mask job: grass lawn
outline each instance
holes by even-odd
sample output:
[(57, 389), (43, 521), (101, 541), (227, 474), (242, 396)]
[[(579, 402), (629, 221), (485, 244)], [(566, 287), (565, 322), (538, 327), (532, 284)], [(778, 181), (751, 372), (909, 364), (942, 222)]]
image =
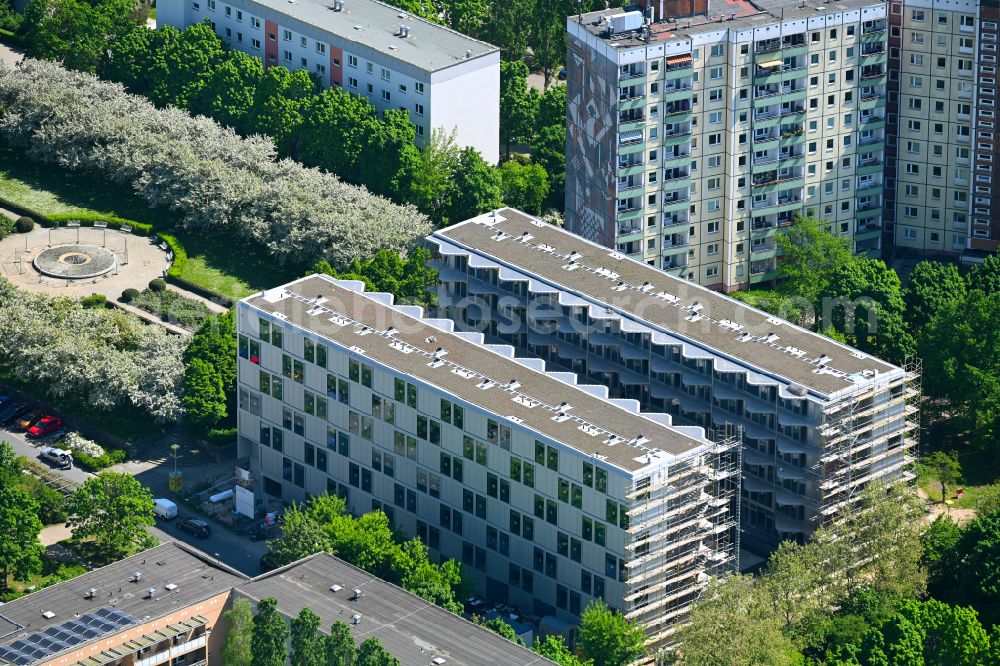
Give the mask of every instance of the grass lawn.
[[(995, 452), (975, 444), (963, 418), (950, 414), (943, 418), (936, 419), (929, 425), (927, 440), (933, 443), (930, 448), (954, 452), (962, 468), (962, 478), (958, 484), (948, 486), (948, 499), (952, 499), (954, 507), (973, 509), (983, 489), (987, 486), (1000, 480), (1000, 460)], [(928, 495), (931, 500), (938, 502), (942, 501), (940, 484), (928, 470), (919, 465), (917, 483)], [(956, 491), (960, 487), (964, 491), (961, 498), (956, 498)]]
[[(76, 174), (51, 165), (42, 165), (25, 160), (10, 148), (0, 147), (0, 197), (44, 214), (89, 213), (109, 214), (150, 224), (158, 231), (172, 230), (179, 219), (175, 213), (150, 207), (134, 193), (94, 177)], [(174, 234), (184, 247), (189, 257), (179, 276), (189, 282), (236, 299), (300, 276), (302, 271), (291, 271), (278, 266), (263, 252), (255, 252), (243, 241), (226, 232), (189, 232), (173, 230)]]
[(16, 151), (6, 147), (0, 147), (0, 197), (44, 214), (89, 213), (109, 214), (153, 225), (162, 230), (176, 224), (176, 217), (172, 212), (152, 209), (134, 194), (115, 185), (106, 183), (97, 178), (73, 173), (55, 166), (36, 163), (27, 160)]
[(189, 258), (181, 271), (181, 277), (200, 285), (212, 284), (214, 290), (237, 299), (301, 276), (302, 272), (286, 269), (262, 254), (249, 251), (245, 241), (226, 233), (216, 233), (180, 237)]

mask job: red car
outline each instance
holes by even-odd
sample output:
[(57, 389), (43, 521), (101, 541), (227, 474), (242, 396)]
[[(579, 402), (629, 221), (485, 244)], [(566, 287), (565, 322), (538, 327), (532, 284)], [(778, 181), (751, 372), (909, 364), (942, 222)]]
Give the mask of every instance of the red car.
[(63, 427), (63, 420), (53, 416), (43, 416), (30, 427), (27, 432), (27, 437), (38, 438), (51, 434)]

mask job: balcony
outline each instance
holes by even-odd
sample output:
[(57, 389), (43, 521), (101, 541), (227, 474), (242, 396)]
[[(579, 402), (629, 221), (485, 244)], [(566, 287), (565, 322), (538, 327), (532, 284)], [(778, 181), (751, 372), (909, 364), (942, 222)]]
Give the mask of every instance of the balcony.
[(863, 26), (863, 35), (875, 34), (879, 35), (885, 33), (887, 23), (885, 19), (867, 22)]
[(691, 113), (691, 105), (688, 101), (687, 103), (676, 103), (664, 105), (663, 111), (665, 116), (677, 115)]
[(693, 60), (691, 54), (681, 54), (674, 56), (669, 56), (667, 57), (664, 69), (665, 72), (673, 72), (692, 69)]
[(619, 75), (619, 86), (628, 83), (628, 85), (635, 85), (639, 79), (645, 79), (646, 75), (646, 72), (637, 70), (636, 71), (620, 70)]
[(636, 240), (627, 237), (641, 235), (643, 231), (641, 227), (630, 225), (621, 225), (617, 231), (617, 240), (621, 242), (629, 240)]

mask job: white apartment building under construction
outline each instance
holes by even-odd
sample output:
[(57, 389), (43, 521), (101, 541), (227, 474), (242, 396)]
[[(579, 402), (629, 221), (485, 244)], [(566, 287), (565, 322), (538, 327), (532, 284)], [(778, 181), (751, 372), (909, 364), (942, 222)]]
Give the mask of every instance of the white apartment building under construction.
[(543, 359), (548, 367), (573, 373), (579, 382), (607, 387), (612, 398), (636, 400), (643, 411), (670, 413), (675, 423), (697, 425), (714, 437), (742, 436), (743, 475), (741, 504), (742, 545), (763, 555), (783, 540), (804, 541), (816, 528), (854, 500), (866, 483), (907, 478), (918, 435), (917, 402), (919, 390), (918, 367), (898, 367), (762, 312), (716, 292), (671, 275), (509, 208), (436, 231), (429, 241), (436, 245), (436, 264), (440, 271), (439, 315), (454, 321), (459, 329), (484, 333), (487, 340), (509, 344), (521, 355)]
[(650, 645), (662, 644), (711, 577), (735, 565), (739, 454), (734, 438), (706, 438), (702, 427), (673, 425), (668, 414), (640, 414), (636, 400), (609, 397), (607, 387), (582, 384), (569, 372), (549, 372), (544, 361), (516, 357), (511, 346), (485, 344), (481, 334), (454, 331), (452, 321), (424, 318), (419, 307), (394, 305), (391, 294), (365, 293), (361, 283), (311, 276), (246, 298), (238, 304), (238, 373), (240, 458), (249, 456), (256, 492), (291, 502), (326, 492), (339, 494), (358, 514), (381, 508), (402, 533), (420, 538), (436, 556), (459, 559), (480, 593), (519, 606), (524, 614), (575, 621), (590, 599), (602, 598), (644, 627)]

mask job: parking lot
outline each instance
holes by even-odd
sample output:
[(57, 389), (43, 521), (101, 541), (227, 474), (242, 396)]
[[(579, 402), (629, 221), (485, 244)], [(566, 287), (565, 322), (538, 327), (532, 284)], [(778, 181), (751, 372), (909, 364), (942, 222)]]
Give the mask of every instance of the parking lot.
[[(196, 513), (181, 505), (177, 517), (170, 520), (157, 519), (156, 527), (151, 527), (148, 531), (162, 542), (174, 540), (185, 542), (217, 558), (223, 562), (249, 575), (256, 575), (259, 571), (259, 560), (266, 551), (266, 543), (252, 541), (248, 538), (234, 533), (217, 524), (211, 524), (211, 535), (200, 538), (179, 528), (187, 518), (201, 518)], [(16, 430), (11, 424), (0, 421), (0, 439), (8, 442), (17, 454), (46, 465), (40, 457), (39, 450), (41, 446), (50, 446), (66, 432), (65, 428), (39, 438), (28, 438), (24, 432)], [(169, 465), (161, 464), (133, 474), (143, 485), (150, 489), (154, 497), (167, 497)], [(92, 474), (76, 467), (66, 470), (53, 465), (47, 465), (53, 474), (70, 483), (77, 485), (84, 483)], [(0, 404), (0, 414), (5, 409)]]

